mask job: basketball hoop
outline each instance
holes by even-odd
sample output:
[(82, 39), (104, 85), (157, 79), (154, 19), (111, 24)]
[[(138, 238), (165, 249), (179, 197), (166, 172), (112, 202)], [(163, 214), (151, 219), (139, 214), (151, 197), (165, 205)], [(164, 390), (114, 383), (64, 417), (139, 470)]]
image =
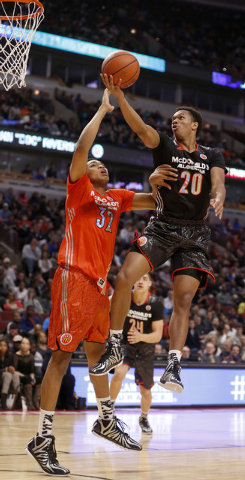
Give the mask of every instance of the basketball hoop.
[(44, 17), (44, 9), (42, 3), (38, 0), (21, 0), (20, 2), (13, 0), (0, 0), (0, 85), (2, 84), (7, 91), (16, 84), (20, 88), (26, 85), (25, 80), (27, 65), (32, 39), (37, 29)]

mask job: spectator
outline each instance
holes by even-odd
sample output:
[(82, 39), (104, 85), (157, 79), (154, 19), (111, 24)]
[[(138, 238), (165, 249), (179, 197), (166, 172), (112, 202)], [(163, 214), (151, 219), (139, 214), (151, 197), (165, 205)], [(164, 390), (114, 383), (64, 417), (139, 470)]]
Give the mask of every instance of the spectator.
[(9, 327), (9, 333), (6, 334), (3, 338), (8, 344), (10, 351), (14, 353), (14, 338), (18, 333), (18, 325), (12, 322)]
[(204, 341), (206, 337), (206, 330), (202, 322), (202, 318), (201, 315), (197, 314), (195, 314), (193, 318), (195, 323), (195, 330), (199, 337), (199, 338), (201, 345)]
[(18, 300), (22, 303), (23, 303), (28, 293), (28, 289), (26, 288), (26, 284), (23, 280), (19, 285), (18, 287), (15, 287), (14, 292), (16, 300)]
[(19, 196), (16, 197), (16, 200), (21, 204), (19, 205), (24, 206), (28, 204), (29, 203), (29, 199), (26, 196), (26, 192), (22, 190), (21, 192), (20, 190)]
[(45, 179), (45, 177), (43, 173), (43, 169), (41, 168), (39, 168), (37, 172), (38, 173), (35, 173), (33, 178), (35, 179), (33, 180), (37, 180), (44, 181)]
[(35, 373), (34, 358), (30, 351), (30, 342), (28, 338), (23, 338), (20, 345), (20, 350), (15, 354), (14, 359), (14, 367), (20, 378), (21, 385), (23, 386), (24, 395), (26, 400), (26, 405), (28, 410), (39, 409), (40, 404), (41, 386), (37, 381), (35, 377)]
[(167, 297), (166, 296), (163, 300), (164, 310), (164, 316), (167, 315), (171, 314), (173, 310), (173, 290), (172, 288), (168, 288)]
[(220, 359), (219, 355), (216, 355), (217, 351), (217, 350), (214, 344), (210, 341), (209, 340), (206, 344), (202, 358), (203, 363), (220, 363)]
[(1, 400), (1, 405), (3, 410), (7, 410), (7, 397), (11, 387), (15, 395), (19, 391), (20, 385), (19, 376), (15, 370), (14, 366), (13, 355), (10, 351), (9, 345), (7, 340), (0, 340), (0, 378)]
[(4, 271), (3, 272), (4, 277), (10, 277), (13, 283), (15, 282), (16, 278), (16, 274), (14, 269), (11, 265), (11, 261), (9, 257), (5, 257), (3, 260)]
[(234, 344), (238, 344), (241, 348), (242, 343), (243, 329), (243, 324), (239, 323), (236, 323), (235, 328), (236, 333), (234, 334), (233, 338), (233, 342)]
[(230, 355), (226, 356), (223, 361), (222, 363), (241, 363), (240, 346), (236, 344), (233, 344), (231, 348), (231, 350)]
[(51, 167), (47, 170), (47, 177), (50, 178), (57, 178), (57, 172), (55, 167), (55, 163), (53, 163), (49, 166)]
[(22, 304), (19, 300), (15, 299), (15, 293), (10, 291), (6, 299), (5, 303), (3, 303), (3, 310), (9, 310), (13, 311), (16, 310), (23, 311), (24, 309), (23, 305)]
[(21, 249), (23, 248), (25, 244), (29, 243), (31, 239), (31, 225), (28, 219), (27, 215), (23, 215), (22, 219), (19, 225), (18, 226), (17, 231), (19, 239), (19, 248)]
[(170, 269), (170, 265), (166, 264), (165, 263), (159, 273), (159, 277), (161, 281), (164, 288), (168, 288), (169, 285), (171, 281)]
[(14, 336), (13, 341), (13, 353), (15, 353), (20, 349), (20, 345), (23, 338), (21, 335), (18, 334)]
[(191, 352), (196, 353), (201, 350), (201, 345), (198, 333), (195, 328), (195, 324), (194, 320), (190, 319), (189, 322), (189, 327), (185, 344), (189, 347)]
[(30, 352), (34, 357), (34, 371), (36, 380), (38, 378), (39, 378), (41, 383), (43, 376), (42, 369), (43, 361), (43, 357), (39, 351), (37, 351), (37, 345), (35, 341), (34, 340), (30, 340)]
[(26, 309), (26, 313), (22, 315), (21, 321), (20, 324), (21, 331), (26, 333), (31, 334), (34, 330), (36, 324), (40, 324), (40, 320), (39, 317), (35, 316), (33, 306), (29, 305)]
[(222, 303), (220, 304), (222, 305), (232, 305), (233, 303), (232, 297), (230, 293), (228, 292), (227, 285), (224, 283), (221, 288), (221, 291), (217, 294), (216, 298), (216, 302)]
[(50, 274), (50, 272), (53, 268), (52, 261), (50, 260), (50, 256), (49, 251), (44, 250), (42, 253), (41, 259), (38, 260), (38, 266), (45, 281), (46, 280), (49, 278)]
[(37, 351), (38, 352), (44, 357), (44, 355), (49, 349), (47, 345), (47, 336), (45, 332), (41, 330), (38, 336)]
[(11, 212), (10, 212), (8, 203), (5, 202), (2, 209), (0, 209), (0, 216), (3, 222), (6, 222), (8, 219)]
[(232, 343), (233, 343), (231, 339), (227, 339), (223, 344), (223, 349), (220, 355), (220, 360), (222, 361), (226, 359), (226, 357), (230, 355), (231, 353)]
[(23, 169), (21, 173), (27, 175), (33, 175), (33, 172), (31, 168), (30, 164), (27, 164), (24, 169)]
[(23, 249), (22, 250), (22, 260), (23, 266), (26, 271), (27, 275), (32, 275), (38, 264), (38, 261), (41, 257), (41, 251), (39, 247), (38, 246), (39, 243), (34, 237), (29, 244), (24, 245)]
[(43, 312), (43, 308), (41, 304), (37, 298), (36, 297), (35, 291), (34, 288), (30, 288), (27, 295), (24, 300), (23, 304), (25, 309), (27, 309), (27, 307), (32, 306), (35, 313), (40, 314), (44, 313)]
[(42, 327), (43, 327), (43, 331), (45, 332), (48, 331), (49, 324), (50, 320), (50, 315), (44, 319)]
[(198, 361), (201, 359), (199, 355), (198, 357), (198, 354), (192, 353), (190, 349), (186, 344), (183, 348), (182, 352), (181, 363), (189, 362)]
[(10, 325), (13, 323), (17, 325), (18, 329), (18, 332), (20, 332), (20, 326), (21, 316), (21, 312), (17, 310), (13, 312), (13, 320), (9, 322), (5, 328), (4, 333), (5, 334), (9, 334)]
[(236, 330), (232, 328), (231, 327), (228, 321), (226, 321), (223, 326), (222, 330), (222, 334), (220, 338), (220, 345), (222, 346), (227, 339), (231, 339), (233, 343), (233, 340), (236, 334)]

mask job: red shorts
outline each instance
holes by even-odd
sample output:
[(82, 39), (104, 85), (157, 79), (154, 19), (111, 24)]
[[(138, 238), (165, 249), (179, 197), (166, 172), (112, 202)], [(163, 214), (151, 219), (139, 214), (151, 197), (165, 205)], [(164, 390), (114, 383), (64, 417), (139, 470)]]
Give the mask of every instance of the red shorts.
[(74, 352), (77, 348), (81, 340), (102, 343), (108, 338), (110, 325), (109, 312), (109, 300), (108, 295), (102, 295), (99, 290), (95, 279), (88, 276), (78, 269), (71, 267), (68, 269), (59, 266), (55, 274), (52, 284), (52, 305), (48, 335), (48, 346), (53, 350), (59, 350), (70, 352)]

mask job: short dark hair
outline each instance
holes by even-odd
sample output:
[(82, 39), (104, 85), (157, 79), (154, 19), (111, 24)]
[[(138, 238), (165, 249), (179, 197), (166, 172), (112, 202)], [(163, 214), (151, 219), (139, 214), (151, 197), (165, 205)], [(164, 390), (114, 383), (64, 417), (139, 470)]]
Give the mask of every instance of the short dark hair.
[(195, 108), (188, 106), (180, 106), (176, 111), (175, 113), (179, 111), (180, 110), (184, 110), (188, 111), (191, 115), (194, 121), (198, 123), (198, 127), (196, 132), (196, 136), (198, 136), (202, 128), (202, 124), (203, 122), (202, 117), (199, 111), (198, 112)]

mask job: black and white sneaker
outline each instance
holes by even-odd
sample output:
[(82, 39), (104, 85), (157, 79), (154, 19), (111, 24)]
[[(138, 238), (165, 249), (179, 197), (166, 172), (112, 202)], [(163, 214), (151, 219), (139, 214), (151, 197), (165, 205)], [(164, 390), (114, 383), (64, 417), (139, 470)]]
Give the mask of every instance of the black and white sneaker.
[(158, 384), (163, 387), (169, 390), (173, 391), (177, 393), (182, 393), (184, 387), (181, 381), (180, 377), (180, 373), (181, 369), (180, 364), (175, 354), (170, 354), (168, 358), (168, 363), (164, 373), (160, 379), (159, 383)]
[(105, 352), (101, 357), (99, 361), (89, 369), (89, 373), (93, 375), (98, 375), (96, 376), (104, 375), (114, 368), (121, 365), (123, 362), (120, 343), (116, 343), (116, 344), (109, 343)]
[(60, 465), (57, 459), (57, 456), (55, 448), (55, 440), (54, 436), (42, 436), (37, 434), (28, 444), (26, 448), (27, 453), (31, 456), (36, 460), (43, 471), (47, 474), (54, 476), (65, 476), (69, 474), (70, 470)]
[(138, 451), (142, 450), (142, 445), (137, 442), (133, 439), (125, 432), (126, 424), (116, 417), (115, 416), (110, 420), (106, 420), (99, 418), (94, 422), (93, 426), (92, 433), (97, 436), (102, 437), (114, 443), (120, 447), (124, 449)]
[(152, 428), (151, 428), (149, 423), (147, 417), (145, 417), (141, 415), (139, 419), (139, 424), (142, 430), (142, 433), (145, 434), (149, 434), (149, 435), (153, 433), (153, 432)]

